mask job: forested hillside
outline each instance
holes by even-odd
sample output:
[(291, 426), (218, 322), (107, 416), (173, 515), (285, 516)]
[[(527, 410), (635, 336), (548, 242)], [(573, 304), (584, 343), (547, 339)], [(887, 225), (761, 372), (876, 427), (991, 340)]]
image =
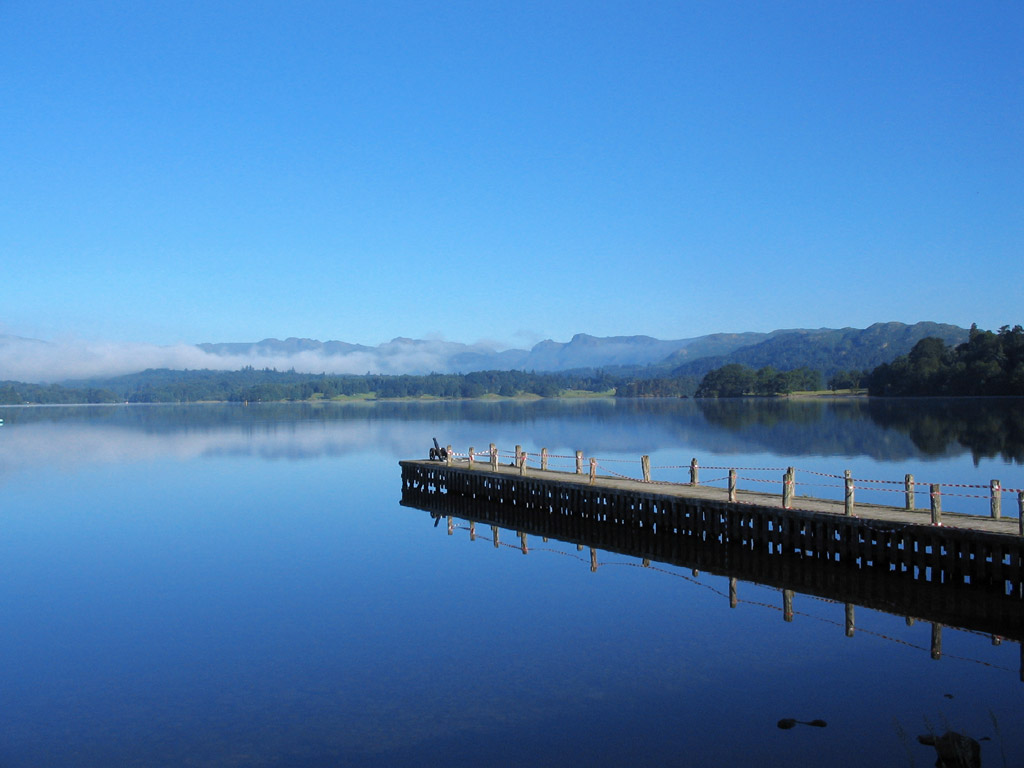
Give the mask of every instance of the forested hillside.
[(939, 338), (926, 338), (917, 343), (909, 354), (875, 368), (867, 379), (871, 395), (892, 396), (1024, 396), (1024, 329), (1017, 325), (1012, 328), (1004, 326), (997, 332), (981, 331), (972, 325), (967, 342), (951, 348)]
[(865, 329), (848, 328), (836, 330), (829, 329), (782, 332), (756, 344), (738, 349), (724, 356), (707, 357), (679, 366), (672, 371), (672, 376), (701, 376), (730, 363), (739, 363), (756, 369), (769, 366), (779, 370), (790, 370), (802, 367), (819, 370), (827, 378), (838, 372), (851, 369), (872, 369), (910, 351), (917, 342), (926, 337), (938, 337), (948, 344), (956, 344), (967, 340), (967, 331), (957, 326), (927, 322), (910, 325), (895, 323), (877, 323)]

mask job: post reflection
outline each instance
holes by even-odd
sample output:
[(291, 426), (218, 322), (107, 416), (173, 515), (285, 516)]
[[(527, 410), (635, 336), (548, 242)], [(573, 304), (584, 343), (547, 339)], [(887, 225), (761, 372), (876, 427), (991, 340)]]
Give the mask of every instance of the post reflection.
[[(400, 504), (428, 513), (435, 527), (444, 518), (449, 536), (465, 528), (471, 541), (476, 538), (477, 525), (490, 525), (494, 547), (509, 546), (527, 554), (531, 552), (530, 537), (576, 544), (582, 564), (594, 572), (601, 567), (601, 552), (636, 558), (637, 566), (687, 579), (685, 574), (657, 567), (660, 563), (684, 570), (727, 578), (729, 591), (720, 593), (733, 609), (742, 602), (742, 581), (780, 590), (778, 609), (786, 622), (800, 614), (793, 609), (796, 594), (843, 604), (845, 608), (843, 620), (834, 622), (850, 638), (856, 633), (856, 606), (905, 618), (908, 626), (920, 621), (932, 624), (929, 653), (934, 660), (942, 658), (942, 635), (944, 627), (992, 636), (993, 645), (1008, 640), (1020, 643), (1024, 638), (1024, 614), (1019, 596), (968, 588), (962, 585), (915, 581), (896, 571), (856, 569), (836, 562), (824, 562), (794, 554), (757, 551), (652, 528), (617, 529), (582, 518), (573, 522), (571, 533), (553, 529), (544, 516), (526, 512), (511, 505), (492, 503), (453, 494), (436, 494), (405, 487)], [(500, 530), (510, 531), (513, 544), (501, 541)], [(1024, 683), (1024, 648), (1022, 644), (1019, 674)]]

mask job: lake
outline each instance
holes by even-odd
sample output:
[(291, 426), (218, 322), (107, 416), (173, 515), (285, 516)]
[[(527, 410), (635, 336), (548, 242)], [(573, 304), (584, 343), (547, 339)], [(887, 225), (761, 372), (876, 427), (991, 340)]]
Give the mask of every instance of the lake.
[[(724, 484), (725, 467), (742, 467), (740, 487), (780, 487), (782, 467), (797, 467), (797, 493), (840, 498), (843, 469), (858, 477), (857, 501), (902, 503), (903, 477), (944, 484), (943, 509), (988, 515), (989, 480), (1024, 488), (1024, 401), (573, 400), (0, 408), (0, 659), (0, 766), (628, 765), (933, 766), (937, 752), (917, 739), (956, 730), (978, 740), (984, 766), (1024, 765), (1024, 688), (1020, 644), (964, 628), (943, 627), (941, 659), (931, 658), (932, 623), (857, 605), (855, 631), (847, 637), (844, 603), (796, 593), (793, 620), (784, 621), (781, 590), (740, 580), (730, 608), (729, 578), (598, 551), (595, 559), (568, 542), (532, 540), (525, 556), (513, 531), (504, 531), (496, 548), (488, 528), (471, 540), (465, 520), (438, 524), (428, 511), (402, 506), (400, 459), (425, 458), (433, 436), (458, 452), (545, 448), (567, 468), (576, 449), (599, 458), (601, 469), (638, 477), (641, 455), (650, 455), (654, 479), (686, 481), (692, 457), (699, 459), (703, 482)], [(1016, 516), (1016, 494), (1004, 495), (1004, 514)]]

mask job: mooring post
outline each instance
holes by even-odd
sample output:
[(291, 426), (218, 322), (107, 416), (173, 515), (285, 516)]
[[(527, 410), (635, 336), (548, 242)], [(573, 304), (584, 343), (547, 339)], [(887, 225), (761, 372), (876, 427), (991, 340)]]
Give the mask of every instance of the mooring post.
[(728, 477), (728, 498), (729, 502), (736, 502), (736, 491), (737, 473), (735, 469), (730, 469)]
[(497, 526), (491, 525), (493, 540), (493, 544), (495, 548), (499, 548), (499, 530)]
[(845, 637), (853, 637), (855, 632), (855, 622), (854, 603), (845, 603)]
[(782, 498), (782, 504), (783, 508), (787, 509), (791, 508), (792, 500), (792, 477), (788, 471), (783, 475)]
[(693, 458), (690, 465), (690, 486), (699, 486), (699, 477), (698, 473), (699, 467), (697, 458)]
[(991, 517), (994, 519), (1001, 519), (1001, 485), (999, 479), (992, 479), (990, 485), (990, 492), (991, 498), (990, 503)]
[(446, 464), (448, 467), (452, 466), (453, 458), (453, 454), (452, 447), (449, 443), (446, 448)]
[(583, 451), (578, 449), (575, 453), (576, 463), (576, 474), (583, 474)]
[(942, 625), (938, 623), (932, 623), (931, 628), (931, 658), (935, 660), (941, 659), (942, 653)]
[(546, 447), (541, 449), (541, 469), (547, 472), (548, 466), (548, 450)]
[(648, 483), (651, 481), (650, 472), (650, 457), (647, 455), (643, 455), (641, 458), (641, 464), (642, 470), (643, 482)]
[(794, 590), (783, 589), (783, 607), (784, 621), (788, 622), (792, 622), (794, 613), (793, 610), (793, 604)]
[(496, 445), (492, 442), (490, 445), (490, 463), (492, 471), (497, 471), (498, 455)]
[(905, 475), (905, 508), (909, 511), (913, 511), (915, 507), (915, 487), (913, 474), (909, 473)]
[(941, 517), (942, 513), (941, 506), (941, 488), (940, 484), (930, 484), (931, 521), (933, 525), (941, 525)]
[(596, 572), (598, 567), (596, 548), (590, 547), (590, 564), (591, 572)]
[(589, 482), (591, 485), (594, 484), (596, 476), (597, 459), (592, 456), (589, 460)]
[(737, 581), (736, 577), (729, 577), (729, 600), (730, 608), (736, 608), (738, 604)]
[(848, 469), (844, 471), (845, 503), (844, 512), (846, 516), (853, 516), (854, 506), (854, 485), (851, 470)]
[(470, 446), (468, 450), (468, 469), (473, 469), (474, 457), (474, 447)]

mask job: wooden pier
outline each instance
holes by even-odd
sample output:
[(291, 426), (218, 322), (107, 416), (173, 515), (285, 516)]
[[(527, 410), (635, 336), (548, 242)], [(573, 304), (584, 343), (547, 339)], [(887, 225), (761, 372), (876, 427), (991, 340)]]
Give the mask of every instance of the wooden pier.
[[(913, 615), (926, 606), (940, 622), (958, 623), (972, 629), (1024, 639), (1024, 572), (1024, 543), (1018, 518), (993, 518), (945, 513), (940, 524), (932, 524), (929, 512), (860, 504), (853, 515), (842, 501), (730, 491), (731, 502), (721, 488), (667, 484), (476, 462), (412, 460), (402, 461), (403, 503), (475, 520), (483, 511), (499, 525), (644, 558), (679, 564), (815, 594), (817, 580), (845, 583), (843, 599), (867, 605), (884, 604), (900, 615)], [(900, 597), (910, 584), (916, 587), (909, 602)]]

